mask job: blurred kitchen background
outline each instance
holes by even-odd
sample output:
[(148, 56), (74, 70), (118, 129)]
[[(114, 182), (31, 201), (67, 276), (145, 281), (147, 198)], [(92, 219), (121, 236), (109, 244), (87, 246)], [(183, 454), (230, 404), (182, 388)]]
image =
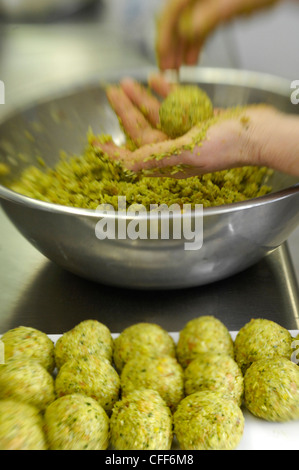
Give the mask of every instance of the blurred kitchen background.
[[(20, 106), (95, 77), (100, 77), (102, 71), (122, 70), (155, 64), (154, 42), (155, 30), (155, 17), (165, 0), (0, 0), (0, 78), (5, 84), (5, 105), (0, 105), (0, 118)], [(203, 66), (238, 68), (273, 74), (292, 80), (299, 80), (299, 0), (287, 0), (282, 2), (273, 8), (232, 22), (219, 28), (208, 40), (199, 62)], [(294, 264), (299, 278), (299, 229), (290, 237), (289, 244)]]

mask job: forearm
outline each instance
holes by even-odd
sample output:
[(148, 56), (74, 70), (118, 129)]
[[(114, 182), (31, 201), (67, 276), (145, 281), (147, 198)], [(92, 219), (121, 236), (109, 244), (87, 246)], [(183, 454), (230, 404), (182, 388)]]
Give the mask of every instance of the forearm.
[(192, 151), (192, 155), (185, 155), (183, 160), (197, 168), (199, 173), (222, 170), (239, 166), (265, 166), (278, 171), (299, 177), (299, 116), (282, 113), (269, 106), (263, 105), (253, 105), (244, 110), (239, 116), (229, 119), (222, 119), (208, 130), (206, 137), (196, 151)]
[(253, 111), (250, 128), (249, 141), (249, 146), (253, 160), (258, 164), (263, 166), (267, 166), (273, 169), (299, 177), (299, 116), (287, 114), (270, 112), (268, 116), (256, 113)]

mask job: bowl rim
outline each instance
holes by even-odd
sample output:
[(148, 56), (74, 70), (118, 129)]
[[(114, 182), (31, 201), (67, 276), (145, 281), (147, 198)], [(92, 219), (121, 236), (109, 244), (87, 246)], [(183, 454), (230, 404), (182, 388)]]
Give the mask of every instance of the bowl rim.
[[(290, 97), (292, 80), (272, 74), (244, 69), (213, 67), (182, 66), (180, 72), (180, 81), (199, 81), (204, 84), (215, 84), (256, 87), (257, 89), (268, 91), (279, 94), (286, 97)], [(0, 117), (0, 126), (21, 113), (27, 112), (36, 106), (49, 104), (53, 101), (69, 97), (85, 89), (98, 87), (117, 82), (122, 78), (129, 76), (141, 81), (151, 74), (159, 71), (156, 66), (148, 66), (144, 67), (136, 67), (120, 70), (108, 70), (81, 80), (75, 80), (71, 83), (59, 83), (56, 89), (37, 98), (33, 101), (17, 104), (9, 111)], [(173, 80), (174, 75), (170, 71), (168, 79)]]
[[(205, 84), (214, 84), (231, 85), (251, 87), (276, 93), (286, 97), (290, 96), (290, 89), (291, 80), (271, 74), (241, 69), (210, 67), (183, 67), (180, 71), (180, 81), (196, 81)], [(152, 73), (156, 73), (158, 69), (152, 66), (127, 69), (121, 71), (111, 70), (72, 85), (61, 86), (58, 91), (38, 99), (33, 103), (28, 103), (15, 108), (0, 119), (0, 126), (22, 113), (40, 105), (45, 105), (55, 100), (62, 99), (91, 87), (97, 87), (109, 82), (116, 82), (125, 76), (130, 76), (139, 80), (143, 80)], [(96, 209), (88, 209), (66, 206), (34, 199), (15, 192), (0, 184), (0, 200), (6, 200), (33, 209), (56, 213), (98, 218), (108, 215)], [(279, 200), (293, 196), (299, 192), (299, 182), (284, 189), (244, 201), (217, 206), (203, 208), (204, 217), (234, 212), (273, 203)], [(119, 218), (132, 219), (130, 215), (117, 213)]]
[[(116, 213), (118, 219), (132, 220), (135, 217), (126, 212), (124, 213), (115, 211), (110, 214), (106, 211), (101, 211), (97, 209), (89, 209), (66, 206), (34, 199), (15, 192), (0, 184), (0, 206), (4, 200), (20, 205), (25, 206), (30, 209), (40, 210), (46, 212), (93, 218), (114, 218)], [(203, 217), (222, 215), (235, 212), (247, 210), (274, 203), (293, 196), (299, 193), (299, 183), (290, 187), (273, 193), (243, 201), (217, 206), (203, 208)], [(149, 217), (149, 210), (145, 214), (141, 213), (137, 216), (141, 220)], [(192, 208), (191, 213), (192, 217), (196, 215), (196, 211)], [(170, 218), (176, 218), (175, 212)], [(184, 217), (184, 214), (179, 214), (179, 217)], [(190, 213), (186, 216), (190, 217)]]

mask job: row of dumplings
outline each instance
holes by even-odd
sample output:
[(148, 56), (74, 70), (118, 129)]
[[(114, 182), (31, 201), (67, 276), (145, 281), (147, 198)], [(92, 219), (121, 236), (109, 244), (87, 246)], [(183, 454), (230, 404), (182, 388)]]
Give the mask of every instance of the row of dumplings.
[[(289, 332), (276, 323), (260, 319), (252, 320), (241, 329), (234, 341), (224, 324), (213, 316), (202, 316), (189, 321), (180, 332), (177, 345), (169, 333), (158, 325), (150, 323), (138, 323), (125, 329), (114, 340), (109, 329), (97, 320), (86, 320), (60, 336), (55, 345), (46, 334), (33, 328), (19, 327), (8, 331), (1, 338), (5, 348), (5, 365), (0, 367), (0, 449), (13, 447), (12, 441), (22, 447), (60, 449), (105, 449), (111, 446), (116, 449), (170, 449), (175, 435), (181, 448), (190, 450), (203, 448), (234, 449), (241, 440), (244, 429), (244, 418), (241, 408), (243, 403), (256, 416), (273, 421), (285, 421), (299, 418), (299, 369), (291, 360), (293, 339)], [(258, 397), (262, 387), (262, 376), (268, 374), (270, 369), (272, 389), (283, 371), (284, 382), (281, 402), (273, 409), (270, 389), (263, 392), (263, 398)], [(16, 426), (11, 436), (9, 425), (23, 410), (16, 411), (17, 406), (31, 406), (31, 420), (39, 422), (32, 428), (38, 431), (28, 433), (26, 424), (29, 418), (19, 420), (18, 438), (15, 438)], [(203, 412), (199, 418), (198, 409)], [(66, 432), (73, 427), (73, 433)]]

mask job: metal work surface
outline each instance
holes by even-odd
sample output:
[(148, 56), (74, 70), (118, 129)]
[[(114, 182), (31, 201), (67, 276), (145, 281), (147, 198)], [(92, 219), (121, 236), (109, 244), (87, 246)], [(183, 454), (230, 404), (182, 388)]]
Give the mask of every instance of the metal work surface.
[(223, 321), (230, 330), (237, 330), (253, 317), (268, 318), (279, 323), (289, 329), (299, 329), (299, 298), (297, 285), (287, 249), (284, 245), (253, 267), (236, 276), (207, 286), (173, 291), (137, 291), (106, 286), (88, 281), (66, 272), (44, 257), (21, 236), (7, 218), (4, 213), (0, 211), (1, 231), (1, 240), (6, 239), (5, 247), (1, 242), (1, 266), (0, 270), (1, 300), (0, 333), (19, 325), (31, 326), (42, 330), (49, 334), (60, 334), (84, 319), (93, 318), (103, 322), (114, 332), (118, 332), (130, 324), (142, 321), (156, 322), (169, 331), (179, 331), (188, 320), (200, 315), (214, 315)]

